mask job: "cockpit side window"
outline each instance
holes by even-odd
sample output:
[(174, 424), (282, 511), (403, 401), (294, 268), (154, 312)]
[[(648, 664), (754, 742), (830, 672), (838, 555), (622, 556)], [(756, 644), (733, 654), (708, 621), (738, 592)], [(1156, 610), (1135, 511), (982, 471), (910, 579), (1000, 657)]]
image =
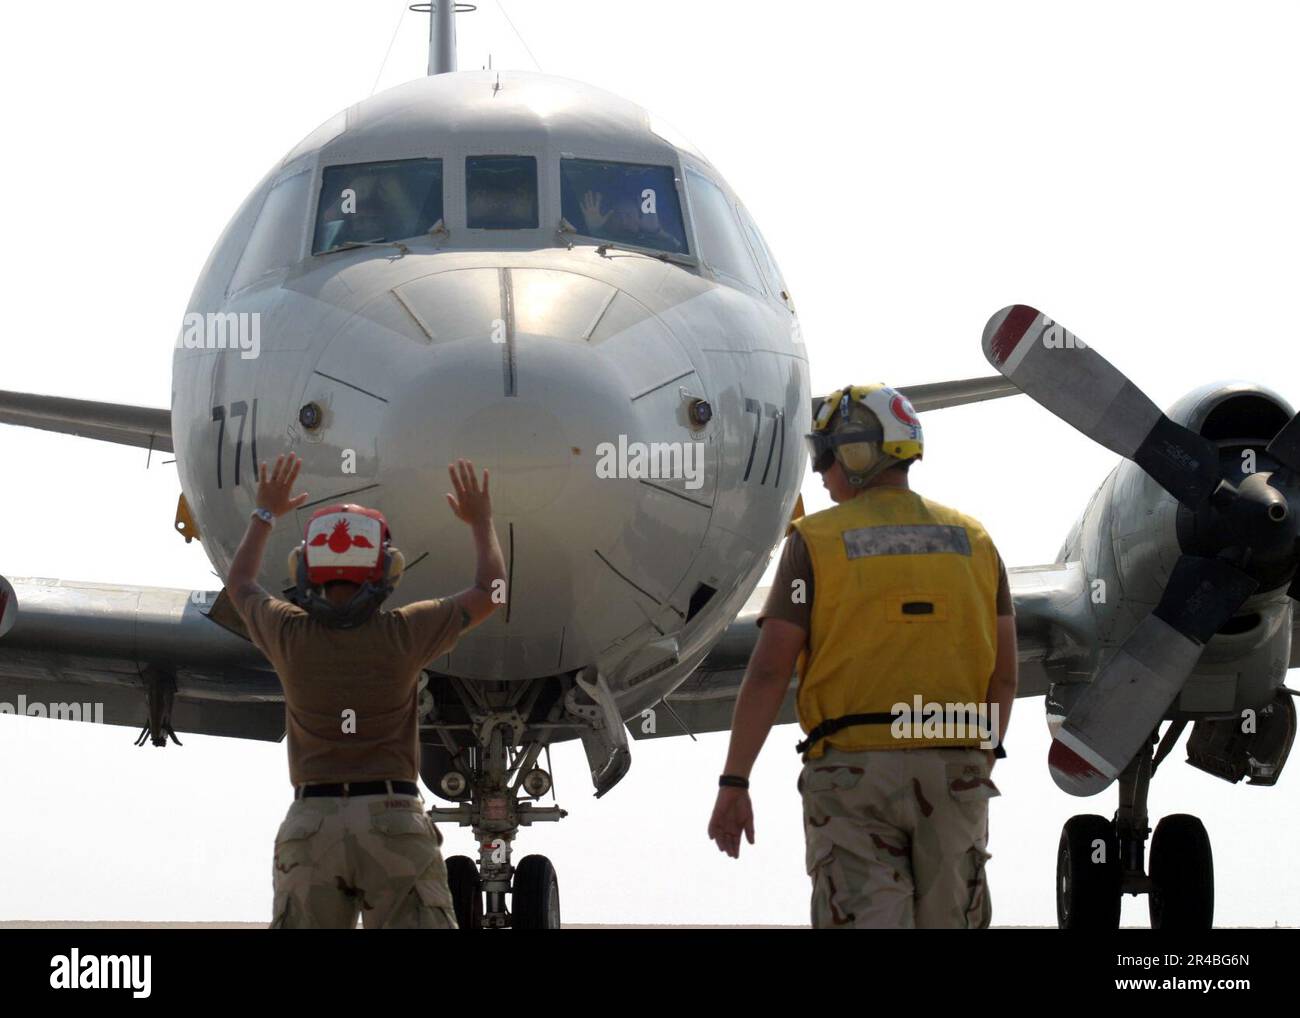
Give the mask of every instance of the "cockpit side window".
[(441, 159), (410, 159), (382, 162), (331, 166), (324, 169), (315, 226), (312, 254), (320, 254), (357, 244), (395, 241), (425, 234), (443, 218), (443, 173)]
[(571, 158), (561, 159), (562, 216), (579, 234), (601, 240), (683, 254), (689, 253), (673, 167)]
[(537, 163), (534, 156), (471, 156), (466, 158), (466, 191), (467, 227), (473, 229), (526, 229), (539, 227), (538, 202)]
[(789, 301), (783, 276), (754, 220), (742, 205), (737, 208), (744, 229), (768, 286), (770, 292), (775, 299)]
[(742, 233), (735, 211), (726, 195), (717, 184), (693, 170), (687, 169), (687, 184), (693, 222), (701, 258), (711, 270), (753, 290), (762, 291), (762, 285), (758, 270)]
[(228, 292), (234, 292), (251, 284), (272, 272), (298, 261), (302, 256), (303, 235), (308, 211), (310, 173), (305, 169), (276, 183), (268, 193), (249, 236), (230, 283)]

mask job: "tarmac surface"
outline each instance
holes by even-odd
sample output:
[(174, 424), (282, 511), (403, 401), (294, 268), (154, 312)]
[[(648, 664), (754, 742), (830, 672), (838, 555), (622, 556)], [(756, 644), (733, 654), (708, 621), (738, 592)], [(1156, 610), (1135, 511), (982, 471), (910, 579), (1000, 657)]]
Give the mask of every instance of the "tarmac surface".
[[(35, 921), (9, 920), (0, 922), (0, 929), (58, 929), (81, 930), (144, 929), (232, 929), (253, 930), (266, 929), (266, 924), (235, 922), (157, 922), (75, 921)], [(602, 924), (564, 923), (563, 929), (588, 929), (601, 930), (646, 929), (713, 930), (742, 929), (799, 930), (809, 927), (782, 925), (758, 925), (742, 926), (718, 924), (713, 925), (701, 924)], [(991, 927), (995, 929), (1056, 929), (1042, 926), (1014, 927)], [(1256, 927), (1216, 927), (1216, 929), (1253, 929)], [(1149, 929), (1143, 926), (1124, 926), (1120, 929)], [(1296, 927), (1272, 926), (1267, 929), (1295, 929)]]
[[(232, 922), (160, 922), (68, 921), (31, 921), (11, 920), (0, 922), (0, 929), (58, 929), (81, 930), (142, 929), (243, 929), (250, 930), (265, 929), (267, 924)], [(624, 925), (565, 923), (563, 928), (568, 929), (743, 929), (800, 929), (804, 927), (775, 925), (769, 926), (688, 925), (660, 924)]]

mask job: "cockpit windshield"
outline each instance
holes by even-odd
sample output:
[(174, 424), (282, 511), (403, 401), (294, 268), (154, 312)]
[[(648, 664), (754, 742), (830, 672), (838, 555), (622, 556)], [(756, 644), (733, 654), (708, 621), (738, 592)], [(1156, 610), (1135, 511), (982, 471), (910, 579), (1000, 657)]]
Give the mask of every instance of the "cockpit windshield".
[(562, 215), (578, 234), (611, 242), (683, 254), (689, 253), (672, 167), (571, 158), (561, 159)]
[(313, 242), (313, 254), (319, 254), (354, 244), (391, 242), (425, 234), (443, 218), (443, 175), (441, 159), (411, 159), (383, 162), (332, 166), (324, 168)]
[(537, 160), (531, 156), (474, 156), (466, 159), (466, 226), (472, 229), (535, 229), (539, 225), (538, 210)]

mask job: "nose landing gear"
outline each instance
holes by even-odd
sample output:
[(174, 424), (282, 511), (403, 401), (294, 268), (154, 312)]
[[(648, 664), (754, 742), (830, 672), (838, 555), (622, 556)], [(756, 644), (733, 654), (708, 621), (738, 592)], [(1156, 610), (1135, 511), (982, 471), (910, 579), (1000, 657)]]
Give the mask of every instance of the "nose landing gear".
[(535, 760), (543, 746), (536, 742), (517, 753), (510, 753), (498, 729), (491, 738), (470, 781), (468, 801), (452, 807), (432, 807), (428, 813), (435, 823), (451, 821), (471, 828), (480, 850), (478, 862), (460, 854), (447, 860), (448, 878), (459, 926), (463, 929), (498, 928), (560, 928), (558, 877), (550, 861), (541, 855), (528, 855), (515, 867), (511, 861), (513, 842), (520, 827), (543, 821), (558, 821), (568, 814), (557, 806), (543, 807), (521, 799), (523, 774), (536, 773)]
[(447, 876), (460, 929), (561, 928), (558, 881), (553, 865), (544, 856), (532, 855), (512, 864), (513, 844), (520, 828), (539, 822), (558, 821), (567, 815), (563, 808), (539, 805), (538, 800), (553, 788), (550, 773), (537, 765), (551, 738), (565, 726), (557, 716), (559, 692), (544, 681), (505, 685), (500, 689), (481, 689), (451, 678), (440, 688), (454, 690), (460, 704), (439, 703), (430, 691), (424, 703), (422, 731), (435, 734), (440, 743), (423, 747), (425, 781), (438, 795), (456, 804), (430, 808), (429, 815), (435, 823), (449, 822), (471, 829), (478, 846), (478, 859), (458, 854), (447, 859)]
[[(603, 795), (621, 779), (630, 764), (626, 731), (614, 694), (594, 666), (580, 672), (517, 683), (470, 683), (450, 677), (422, 686), (421, 731), (439, 740), (422, 747), (421, 773), (431, 790), (456, 805), (430, 808), (430, 819), (471, 828), (479, 848), (478, 859), (456, 855), (447, 860), (448, 879), (460, 928), (559, 929), (561, 923), (558, 878), (551, 862), (542, 855), (527, 855), (516, 866), (510, 861), (518, 828), (566, 817), (566, 811), (536, 801), (552, 791), (548, 744), (560, 738), (579, 738), (586, 754), (596, 795)], [(547, 752), (547, 770), (537, 766), (542, 752)]]

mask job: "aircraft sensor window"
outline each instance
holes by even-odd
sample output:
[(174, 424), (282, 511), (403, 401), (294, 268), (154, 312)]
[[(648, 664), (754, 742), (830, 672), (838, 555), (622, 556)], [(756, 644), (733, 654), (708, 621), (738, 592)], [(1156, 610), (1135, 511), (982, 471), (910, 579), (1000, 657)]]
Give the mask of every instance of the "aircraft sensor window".
[(761, 293), (762, 285), (756, 265), (742, 233), (735, 211), (726, 195), (714, 182), (691, 170), (687, 170), (687, 183), (693, 221), (701, 257), (710, 269)]
[(330, 166), (324, 169), (315, 226), (312, 254), (320, 254), (358, 244), (392, 242), (425, 234), (443, 218), (443, 182), (442, 159), (421, 159)]
[(689, 251), (672, 167), (570, 158), (561, 161), (562, 215), (581, 235), (622, 244), (684, 254)]
[(466, 159), (467, 227), (483, 229), (519, 229), (538, 228), (538, 207), (537, 161), (533, 156), (473, 156)]
[(251, 231), (229, 286), (229, 292), (234, 292), (255, 282), (270, 273), (298, 261), (302, 256), (303, 235), (309, 199), (310, 173), (305, 170), (275, 183), (268, 193)]

